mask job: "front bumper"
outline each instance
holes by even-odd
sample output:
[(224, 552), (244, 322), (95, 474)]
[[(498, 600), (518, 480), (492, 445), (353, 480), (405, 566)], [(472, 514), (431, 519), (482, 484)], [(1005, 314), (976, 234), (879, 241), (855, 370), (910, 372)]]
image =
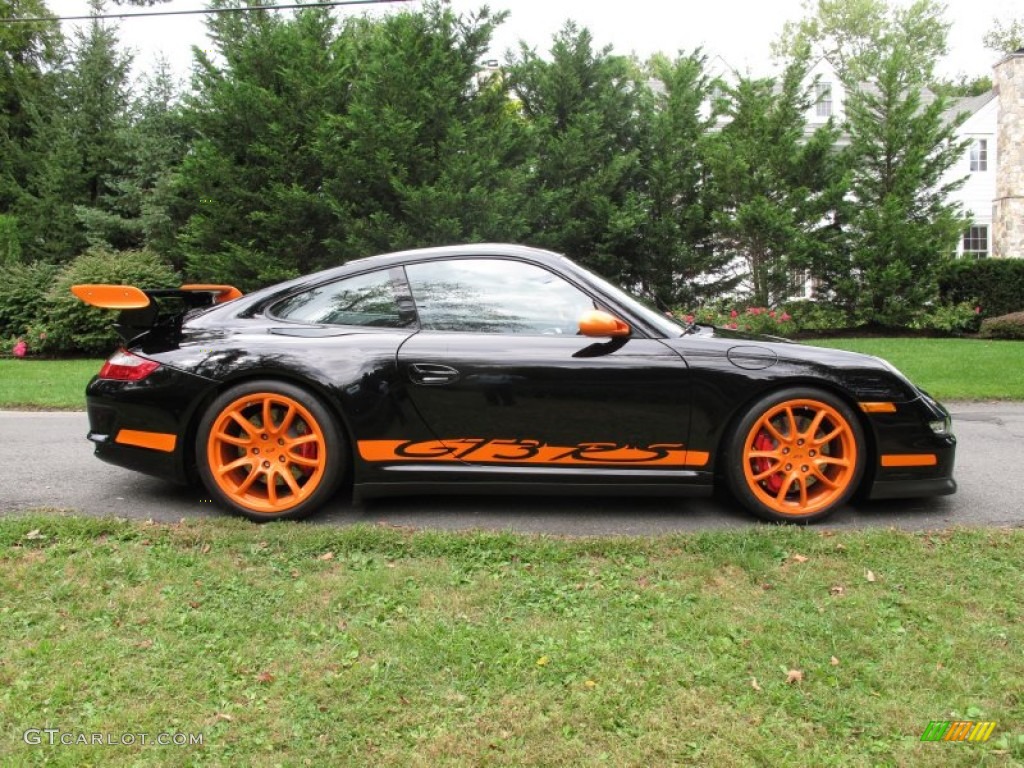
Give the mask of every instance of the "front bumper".
[(899, 405), (894, 413), (872, 413), (870, 419), (875, 438), (876, 458), (867, 498), (876, 499), (909, 498), (955, 494), (958, 486), (953, 478), (957, 438), (951, 433), (937, 434), (928, 426), (929, 422), (949, 421), (949, 413), (944, 407), (925, 393), (919, 399)]

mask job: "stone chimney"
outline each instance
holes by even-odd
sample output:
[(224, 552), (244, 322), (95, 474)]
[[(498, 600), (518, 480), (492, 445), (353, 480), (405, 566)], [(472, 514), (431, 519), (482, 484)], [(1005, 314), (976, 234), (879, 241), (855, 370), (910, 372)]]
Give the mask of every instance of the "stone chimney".
[(995, 86), (998, 102), (997, 133), (996, 193), (993, 208), (993, 257), (1024, 257), (1024, 47), (1001, 60), (994, 68)]

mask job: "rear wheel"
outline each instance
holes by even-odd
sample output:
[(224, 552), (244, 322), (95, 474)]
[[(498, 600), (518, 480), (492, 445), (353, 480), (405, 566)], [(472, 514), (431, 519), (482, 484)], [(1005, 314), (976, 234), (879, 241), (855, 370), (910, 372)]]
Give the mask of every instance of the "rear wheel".
[(208, 490), (221, 505), (252, 520), (263, 521), (302, 518), (312, 513), (333, 494), (344, 474), (346, 454), (342, 436), (332, 416), (318, 399), (298, 386), (276, 381), (253, 381), (228, 390), (212, 403), (202, 418), (197, 435), (196, 455), (199, 472)]
[(805, 523), (821, 520), (849, 499), (861, 481), (866, 451), (863, 431), (857, 417), (845, 402), (826, 392), (814, 389), (794, 388), (770, 394), (751, 407), (738, 424), (728, 449), (727, 466), (730, 489), (736, 498), (755, 514), (767, 520)]

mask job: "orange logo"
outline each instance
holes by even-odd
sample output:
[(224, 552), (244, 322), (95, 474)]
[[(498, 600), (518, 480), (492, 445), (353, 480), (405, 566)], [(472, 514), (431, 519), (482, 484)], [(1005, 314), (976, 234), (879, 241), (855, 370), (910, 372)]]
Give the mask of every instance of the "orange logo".
[(391, 440), (371, 440), (359, 441), (358, 446), (361, 457), (366, 461), (377, 462), (408, 461), (488, 463), (511, 464), (632, 466), (701, 467), (708, 463), (709, 453), (688, 450), (680, 443), (665, 443), (653, 444), (643, 448), (602, 442), (582, 443), (575, 446), (554, 446), (527, 439), (503, 439), (461, 438), (450, 440), (415, 441)]

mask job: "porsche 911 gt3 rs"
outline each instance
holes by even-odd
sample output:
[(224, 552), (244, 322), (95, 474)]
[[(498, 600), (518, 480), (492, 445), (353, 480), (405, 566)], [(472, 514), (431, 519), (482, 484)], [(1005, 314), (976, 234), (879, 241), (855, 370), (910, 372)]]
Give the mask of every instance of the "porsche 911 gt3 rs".
[(189, 285), (173, 290), (147, 290), (129, 286), (79, 285), (72, 290), (86, 303), (122, 311), (117, 325), (126, 341), (86, 388), (91, 440), (102, 460), (181, 482), (202, 482), (221, 506), (257, 521), (300, 518), (314, 512), (345, 486), (358, 497), (394, 494), (489, 492), (707, 494), (719, 483), (754, 514), (772, 521), (809, 522), (822, 519), (857, 493), (872, 499), (953, 494), (954, 438), (948, 411), (882, 359), (673, 321), (561, 255), (523, 246), (487, 244), (413, 250), (363, 259), (244, 295), (229, 285)]

